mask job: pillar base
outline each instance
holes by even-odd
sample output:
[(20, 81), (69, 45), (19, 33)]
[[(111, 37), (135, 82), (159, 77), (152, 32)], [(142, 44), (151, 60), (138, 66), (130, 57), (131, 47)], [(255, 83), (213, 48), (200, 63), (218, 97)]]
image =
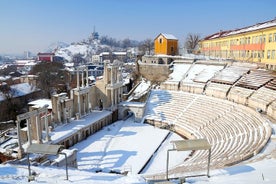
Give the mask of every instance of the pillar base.
[(23, 148), (18, 148), (18, 152), (17, 157), (18, 159), (22, 159), (24, 154), (24, 152)]

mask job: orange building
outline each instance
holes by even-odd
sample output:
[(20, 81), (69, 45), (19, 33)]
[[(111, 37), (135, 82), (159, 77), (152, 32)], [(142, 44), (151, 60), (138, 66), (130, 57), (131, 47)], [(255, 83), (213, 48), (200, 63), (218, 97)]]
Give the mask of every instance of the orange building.
[(165, 34), (161, 33), (155, 38), (154, 43), (155, 49), (155, 53), (156, 55), (160, 54), (169, 55), (177, 55), (178, 53), (178, 39), (174, 36), (170, 34)]

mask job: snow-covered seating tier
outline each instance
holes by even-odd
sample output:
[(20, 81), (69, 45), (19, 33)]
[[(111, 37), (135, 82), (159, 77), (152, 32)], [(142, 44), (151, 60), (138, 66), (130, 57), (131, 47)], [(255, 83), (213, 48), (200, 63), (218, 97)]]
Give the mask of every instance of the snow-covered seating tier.
[(261, 109), (263, 111), (267, 112), (267, 108), (272, 102), (276, 100), (276, 91), (268, 88), (266, 87), (261, 87), (261, 88), (257, 90), (249, 97), (248, 102), (248, 106), (249, 106), (256, 109)]
[(263, 86), (274, 78), (273, 72), (271, 72), (264, 70), (251, 70), (249, 74), (244, 75), (235, 85), (240, 87), (247, 88), (251, 89), (256, 90)]
[(226, 84), (232, 85), (238, 80), (239, 80), (241, 76), (242, 76), (250, 70), (250, 68), (249, 67), (235, 66), (230, 66), (222, 70), (213, 77), (211, 78), (211, 82)]
[[(147, 102), (147, 106), (145, 112), (146, 120), (155, 121), (155, 119), (165, 127), (165, 125), (185, 137), (189, 138), (206, 138), (212, 146), (211, 167), (214, 168), (218, 168), (234, 164), (249, 158), (258, 153), (266, 144), (271, 134), (271, 128), (268, 122), (258, 113), (252, 109), (229, 101), (215, 98), (203, 95), (194, 94), (178, 91), (152, 90), (149, 98)], [(200, 170), (206, 167), (208, 151), (196, 151), (191, 157), (186, 159), (184, 163), (171, 171), (175, 173)]]
[(253, 92), (254, 94), (255, 90), (245, 88), (236, 86), (233, 86), (230, 90), (227, 97), (228, 100), (231, 101), (244, 105), (247, 105), (248, 103), (248, 99), (252, 94)]

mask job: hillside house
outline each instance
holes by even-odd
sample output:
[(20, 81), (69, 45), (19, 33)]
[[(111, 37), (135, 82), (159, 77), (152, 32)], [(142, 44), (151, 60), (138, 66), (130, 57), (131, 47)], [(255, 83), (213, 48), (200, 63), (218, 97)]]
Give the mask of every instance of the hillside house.
[(155, 38), (154, 42), (155, 52), (156, 55), (161, 55), (159, 54), (166, 55), (177, 55), (178, 53), (178, 40), (175, 36), (170, 34), (165, 34), (161, 33)]
[(42, 61), (53, 62), (54, 60), (54, 58), (55, 54), (53, 53), (38, 53), (37, 56), (38, 61)]

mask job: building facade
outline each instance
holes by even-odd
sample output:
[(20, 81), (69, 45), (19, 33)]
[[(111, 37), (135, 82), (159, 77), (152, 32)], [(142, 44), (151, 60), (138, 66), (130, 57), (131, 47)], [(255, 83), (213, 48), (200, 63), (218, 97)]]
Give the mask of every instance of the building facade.
[(53, 53), (38, 53), (37, 56), (37, 60), (40, 61), (53, 62), (55, 54)]
[(158, 55), (162, 54), (165, 55), (178, 55), (178, 39), (174, 36), (170, 34), (165, 34), (161, 33), (155, 38), (154, 42), (154, 46), (155, 54)]
[(217, 33), (210, 35), (206, 37), (200, 41), (200, 52), (205, 55), (219, 58), (230, 59), (248, 62), (256, 62), (264, 64), (270, 69), (276, 69), (276, 19), (260, 23), (250, 26), (234, 30), (225, 31), (221, 31)]

